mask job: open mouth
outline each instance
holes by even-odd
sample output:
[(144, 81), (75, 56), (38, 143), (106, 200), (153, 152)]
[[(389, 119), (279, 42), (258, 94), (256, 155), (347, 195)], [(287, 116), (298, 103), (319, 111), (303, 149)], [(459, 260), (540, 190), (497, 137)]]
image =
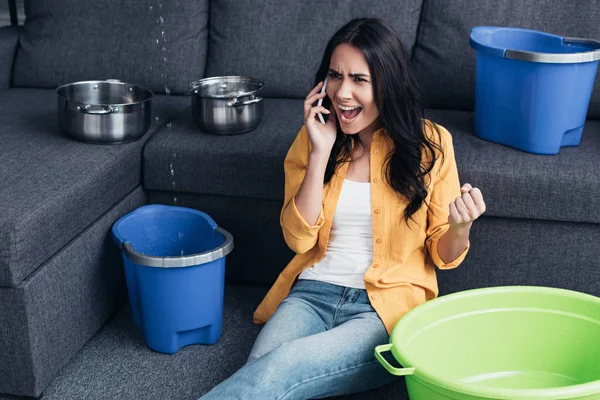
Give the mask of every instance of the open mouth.
[(358, 116), (362, 110), (362, 107), (347, 107), (339, 106), (341, 117), (341, 121), (345, 123), (350, 123), (354, 121)]

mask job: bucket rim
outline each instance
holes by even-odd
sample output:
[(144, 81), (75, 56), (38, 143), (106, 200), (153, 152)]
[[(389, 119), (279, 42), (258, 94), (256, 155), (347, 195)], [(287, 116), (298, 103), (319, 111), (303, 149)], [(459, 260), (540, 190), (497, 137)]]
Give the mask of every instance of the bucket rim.
[(218, 227), (214, 230), (225, 238), (224, 242), (219, 246), (208, 251), (189, 255), (159, 257), (161, 256), (153, 256), (136, 251), (130, 241), (122, 241), (121, 248), (124, 254), (129, 260), (136, 264), (149, 267), (164, 268), (176, 268), (196, 266), (208, 263), (224, 257), (232, 251), (234, 246), (233, 236), (222, 228)]
[[(118, 219), (114, 224), (112, 228), (112, 235), (114, 240), (122, 251), (124, 256), (134, 263), (144, 266), (160, 268), (189, 267), (196, 266), (214, 261), (227, 255), (234, 249), (234, 243), (233, 236), (226, 230), (218, 226), (214, 220), (207, 214), (201, 211), (187, 207), (175, 206), (171, 206), (160, 204), (148, 204), (140, 207)], [(139, 252), (133, 246), (131, 242), (124, 237), (121, 231), (121, 226), (126, 223), (130, 219), (147, 214), (161, 214), (173, 211), (191, 214), (203, 218), (212, 228), (216, 233), (224, 238), (223, 244), (204, 252), (178, 256), (155, 256)]]
[[(469, 39), (470, 44), (472, 48), (483, 53), (497, 57), (538, 63), (561, 64), (570, 64), (592, 62), (596, 62), (600, 60), (600, 41), (584, 38), (560, 36), (541, 31), (521, 28), (493, 26), (476, 26), (471, 29)], [(508, 30), (534, 33), (559, 40), (564, 46), (575, 45), (589, 46), (589, 51), (570, 53), (556, 53), (538, 52), (510, 49), (491, 45), (481, 42), (478, 37), (485, 33), (500, 31), (503, 30)]]
[[(420, 367), (412, 358), (404, 356), (398, 346), (392, 344), (391, 351), (394, 357), (402, 366), (415, 369), (410, 377), (419, 379), (433, 386), (456, 392), (484, 398), (490, 398), (506, 400), (513, 400), (517, 398), (523, 400), (543, 400), (551, 398), (559, 400), (574, 399), (582, 396), (586, 396), (600, 393), (600, 380), (556, 388), (538, 389), (510, 389), (485, 387), (444, 378), (431, 373), (428, 369)], [(390, 336), (390, 343), (393, 343), (394, 334), (418, 315), (432, 308), (455, 300), (459, 298), (495, 293), (512, 292), (547, 294), (559, 294), (569, 297), (597, 303), (600, 308), (600, 298), (589, 294), (566, 289), (538, 286), (498, 286), (494, 287), (472, 289), (445, 295), (427, 302), (409, 311), (394, 327)]]

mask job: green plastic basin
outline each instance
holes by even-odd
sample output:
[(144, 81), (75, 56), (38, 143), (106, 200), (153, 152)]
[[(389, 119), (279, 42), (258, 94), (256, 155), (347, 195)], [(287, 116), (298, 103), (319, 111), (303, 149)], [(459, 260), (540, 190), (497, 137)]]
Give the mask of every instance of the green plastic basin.
[[(544, 287), (517, 286), (488, 288), (465, 291), (440, 297), (411, 310), (394, 327), (389, 343), (375, 348), (375, 356), (390, 373), (405, 376), (410, 400), (473, 399), (498, 399), (523, 400), (546, 399), (600, 399), (600, 298), (578, 292)], [(404, 368), (395, 368), (386, 361), (381, 354), (388, 350)]]

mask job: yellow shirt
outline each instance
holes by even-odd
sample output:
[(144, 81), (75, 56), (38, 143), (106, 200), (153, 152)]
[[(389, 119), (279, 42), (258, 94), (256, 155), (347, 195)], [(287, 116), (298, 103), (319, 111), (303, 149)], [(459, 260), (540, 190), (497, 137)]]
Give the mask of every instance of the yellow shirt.
[[(375, 132), (371, 146), (370, 165), (373, 248), (373, 260), (364, 277), (365, 285), (372, 305), (385, 325), (388, 333), (405, 313), (420, 304), (437, 296), (438, 292), (435, 265), (442, 269), (450, 269), (458, 266), (467, 254), (469, 247), (452, 262), (444, 264), (437, 251), (438, 241), (448, 229), (449, 204), (461, 195), (451, 136), (447, 130), (437, 124), (441, 134), (441, 143), (444, 153), (444, 163), (439, 156), (429, 178), (426, 202), (430, 205), (429, 210), (424, 203), (408, 223), (404, 219), (404, 212), (408, 201), (385, 183), (383, 166), (386, 157), (393, 149), (393, 142), (380, 130)], [(312, 226), (307, 223), (297, 209), (294, 200), (305, 175), (311, 146), (307, 130), (303, 126), (288, 152), (284, 163), (285, 177), (284, 203), (280, 217), (285, 242), (296, 254), (280, 275), (254, 313), (254, 323), (265, 323), (289, 292), (300, 273), (320, 260), (325, 254), (334, 214), (348, 164), (344, 162), (323, 189), (323, 205), (316, 224)], [(431, 122), (427, 121), (427, 136), (438, 142), (438, 136), (432, 134)]]

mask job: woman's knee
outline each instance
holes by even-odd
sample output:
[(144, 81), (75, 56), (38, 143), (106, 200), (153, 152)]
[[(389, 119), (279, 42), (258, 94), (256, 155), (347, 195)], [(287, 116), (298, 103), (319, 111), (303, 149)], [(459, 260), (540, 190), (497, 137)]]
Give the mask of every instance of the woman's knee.
[(247, 360), (246, 364), (248, 364), (261, 358), (262, 358), (268, 354), (270, 355), (270, 359), (277, 364), (281, 363), (289, 357), (295, 357), (299, 351), (298, 347), (290, 345), (295, 341), (291, 341), (293, 342), (289, 342), (278, 344), (274, 347), (266, 346), (261, 346), (257, 348), (253, 348)]
[(277, 375), (281, 374), (285, 376), (296, 370), (300, 367), (305, 368), (310, 364), (310, 358), (306, 357), (307, 349), (298, 343), (299, 339), (294, 341), (285, 343), (278, 346), (260, 357), (253, 357), (253, 361), (259, 358), (264, 358), (268, 363), (268, 368), (272, 374)]

